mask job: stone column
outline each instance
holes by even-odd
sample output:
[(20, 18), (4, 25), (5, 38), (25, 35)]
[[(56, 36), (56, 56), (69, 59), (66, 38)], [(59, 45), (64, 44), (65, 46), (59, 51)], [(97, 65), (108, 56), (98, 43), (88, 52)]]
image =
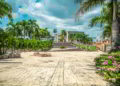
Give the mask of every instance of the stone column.
[(57, 33), (56, 38), (57, 44), (59, 42), (59, 38)]
[(66, 41), (67, 42), (69, 42), (69, 34), (67, 30)]

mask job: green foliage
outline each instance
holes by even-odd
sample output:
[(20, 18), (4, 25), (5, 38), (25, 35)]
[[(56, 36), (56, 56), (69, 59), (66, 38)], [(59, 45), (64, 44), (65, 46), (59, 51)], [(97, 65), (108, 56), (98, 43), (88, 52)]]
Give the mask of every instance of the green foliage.
[(79, 42), (87, 44), (92, 43), (93, 39), (92, 41), (92, 38), (87, 35), (83, 32), (80, 33), (72, 34), (69, 35), (69, 40), (70, 38), (71, 42), (75, 40), (77, 40)]
[(0, 18), (3, 18), (4, 16), (8, 16), (8, 18), (12, 19), (12, 6), (9, 5), (11, 4), (9, 4), (4, 0), (0, 0)]
[(16, 39), (16, 44), (15, 42), (16, 46), (14, 46), (18, 49), (26, 49), (39, 50), (46, 51), (51, 49), (52, 47), (52, 41), (51, 40), (43, 41), (32, 39), (31, 40), (25, 39)]
[(50, 37), (50, 34), (48, 30), (46, 29), (48, 28), (43, 29), (45, 28), (40, 28), (38, 24), (37, 25), (36, 20), (30, 20), (32, 19), (28, 20), (24, 20), (16, 23), (10, 22), (9, 23), (7, 29), (7, 31), (8, 33), (13, 35), (14, 36), (19, 37), (26, 38), (26, 37), (30, 39), (37, 39), (38, 40), (42, 38)]
[(43, 51), (47, 51), (51, 49), (52, 47), (52, 43), (54, 42), (50, 41), (42, 41), (40, 45), (40, 49)]
[(65, 40), (65, 36), (64, 35), (60, 35), (60, 42), (64, 42)]
[(60, 46), (61, 49), (65, 49), (67, 47), (63, 46)]
[(60, 39), (61, 42), (65, 42), (65, 38), (67, 34), (65, 30), (61, 30)]
[(43, 41), (32, 39), (31, 40), (25, 39), (16, 39), (15, 44), (17, 45), (15, 47), (18, 49), (26, 49), (39, 50), (46, 51), (51, 49), (52, 47), (52, 41), (51, 40)]
[[(51, 40), (47, 40), (45, 41), (32, 39), (28, 40), (30, 39), (25, 39), (10, 37), (6, 38), (8, 39), (4, 39), (8, 41), (4, 42), (3, 41), (1, 42), (0, 40), (0, 54), (2, 54), (6, 53), (6, 49), (11, 49), (12, 51), (13, 52), (15, 51), (13, 50), (23, 49), (32, 50), (36, 50), (47, 51), (51, 49), (52, 47), (52, 45), (53, 41)], [(5, 44), (6, 42), (6, 46)]]
[(51, 37), (49, 32), (46, 27), (44, 30), (44, 28), (40, 28), (38, 24), (37, 24), (35, 20), (24, 20), (16, 23), (10, 22), (9, 23), (7, 28), (3, 30), (4, 29), (0, 29), (0, 54), (4, 54), (8, 51), (6, 50), (11, 50), (12, 52), (12, 54), (15, 50), (19, 49), (23, 49), (38, 50), (46, 51), (52, 48), (52, 40), (49, 40), (43, 41), (42, 37), (43, 38), (49, 38)]
[(67, 32), (66, 34), (66, 30), (61, 30), (61, 35), (62, 35), (66, 36)]
[[(105, 79), (111, 81), (115, 86), (119, 86), (120, 84), (120, 82), (117, 80), (120, 80), (120, 51), (116, 52), (112, 52), (108, 54), (104, 54), (99, 57), (98, 56), (95, 60), (97, 69), (98, 69), (97, 73), (98, 73), (103, 76), (104, 76)], [(114, 80), (116, 81), (113, 81)]]
[(81, 44), (76, 44), (75, 46), (80, 49), (82, 50), (89, 51), (96, 51), (96, 46), (87, 45)]
[(102, 33), (103, 38), (108, 37), (108, 38), (112, 36), (112, 3), (106, 3), (101, 11), (101, 15), (100, 16), (96, 16), (91, 19), (90, 24), (91, 27), (96, 26), (98, 24), (102, 25), (104, 28), (103, 35)]
[(57, 33), (57, 29), (54, 29), (53, 32), (54, 34)]

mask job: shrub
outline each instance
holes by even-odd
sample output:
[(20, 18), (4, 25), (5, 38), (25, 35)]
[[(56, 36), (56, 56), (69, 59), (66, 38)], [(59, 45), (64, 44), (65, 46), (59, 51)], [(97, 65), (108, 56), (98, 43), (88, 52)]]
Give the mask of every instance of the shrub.
[(117, 52), (112, 52), (108, 54), (104, 55), (106, 54), (101, 55), (101, 56), (96, 58), (95, 60), (97, 69), (98, 69), (97, 72), (98, 73), (103, 76), (104, 76), (105, 79), (113, 83), (114, 85), (115, 86), (120, 86), (120, 82), (117, 80), (120, 80), (120, 52), (119, 51)]
[(43, 51), (47, 51), (51, 49), (52, 47), (52, 43), (54, 42), (50, 41), (41, 41), (39, 44), (41, 50)]
[[(46, 41), (31, 39), (32, 40), (26, 39), (17, 38), (13, 40), (16, 40), (14, 41), (14, 45), (16, 49), (29, 49), (36, 50), (47, 51), (51, 49), (52, 47), (52, 45), (53, 41), (51, 40), (46, 40)], [(9, 46), (9, 48), (12, 48), (14, 46)], [(13, 43), (10, 42), (9, 44), (11, 45)]]
[(60, 46), (61, 49), (67, 48), (64, 46)]
[(81, 44), (76, 44), (76, 47), (82, 49), (80, 50), (91, 51), (96, 51), (96, 46), (87, 45)]

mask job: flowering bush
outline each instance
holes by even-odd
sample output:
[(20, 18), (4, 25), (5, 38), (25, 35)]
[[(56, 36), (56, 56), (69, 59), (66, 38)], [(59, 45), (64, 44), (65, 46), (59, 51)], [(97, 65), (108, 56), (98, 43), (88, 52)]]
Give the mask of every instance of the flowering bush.
[(108, 65), (108, 61), (107, 60), (103, 62), (103, 65)]
[(120, 51), (116, 52), (113, 52), (109, 54), (105, 55), (102, 55), (94, 60), (96, 61), (97, 73), (98, 73), (103, 76), (104, 76), (105, 79), (111, 81), (112, 83), (113, 81), (116, 86), (120, 86), (120, 80), (118, 83), (118, 81), (120, 78)]
[(112, 59), (112, 56), (108, 56), (109, 59)]

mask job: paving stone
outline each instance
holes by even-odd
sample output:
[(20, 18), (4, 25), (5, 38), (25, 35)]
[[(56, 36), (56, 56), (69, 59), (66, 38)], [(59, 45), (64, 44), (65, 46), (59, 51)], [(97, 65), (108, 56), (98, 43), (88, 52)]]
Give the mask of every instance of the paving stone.
[[(9, 60), (5, 63), (4, 64), (0, 62), (0, 86), (109, 86), (107, 82), (100, 76), (94, 71), (96, 71), (95, 67), (94, 58), (99, 55), (103, 53), (101, 52), (92, 52), (74, 51), (65, 52), (48, 52), (51, 53), (52, 57), (41, 57), (33, 56), (33, 52), (20, 53), (22, 58), (15, 59), (11, 59)], [(12, 64), (10, 63), (13, 62)]]

